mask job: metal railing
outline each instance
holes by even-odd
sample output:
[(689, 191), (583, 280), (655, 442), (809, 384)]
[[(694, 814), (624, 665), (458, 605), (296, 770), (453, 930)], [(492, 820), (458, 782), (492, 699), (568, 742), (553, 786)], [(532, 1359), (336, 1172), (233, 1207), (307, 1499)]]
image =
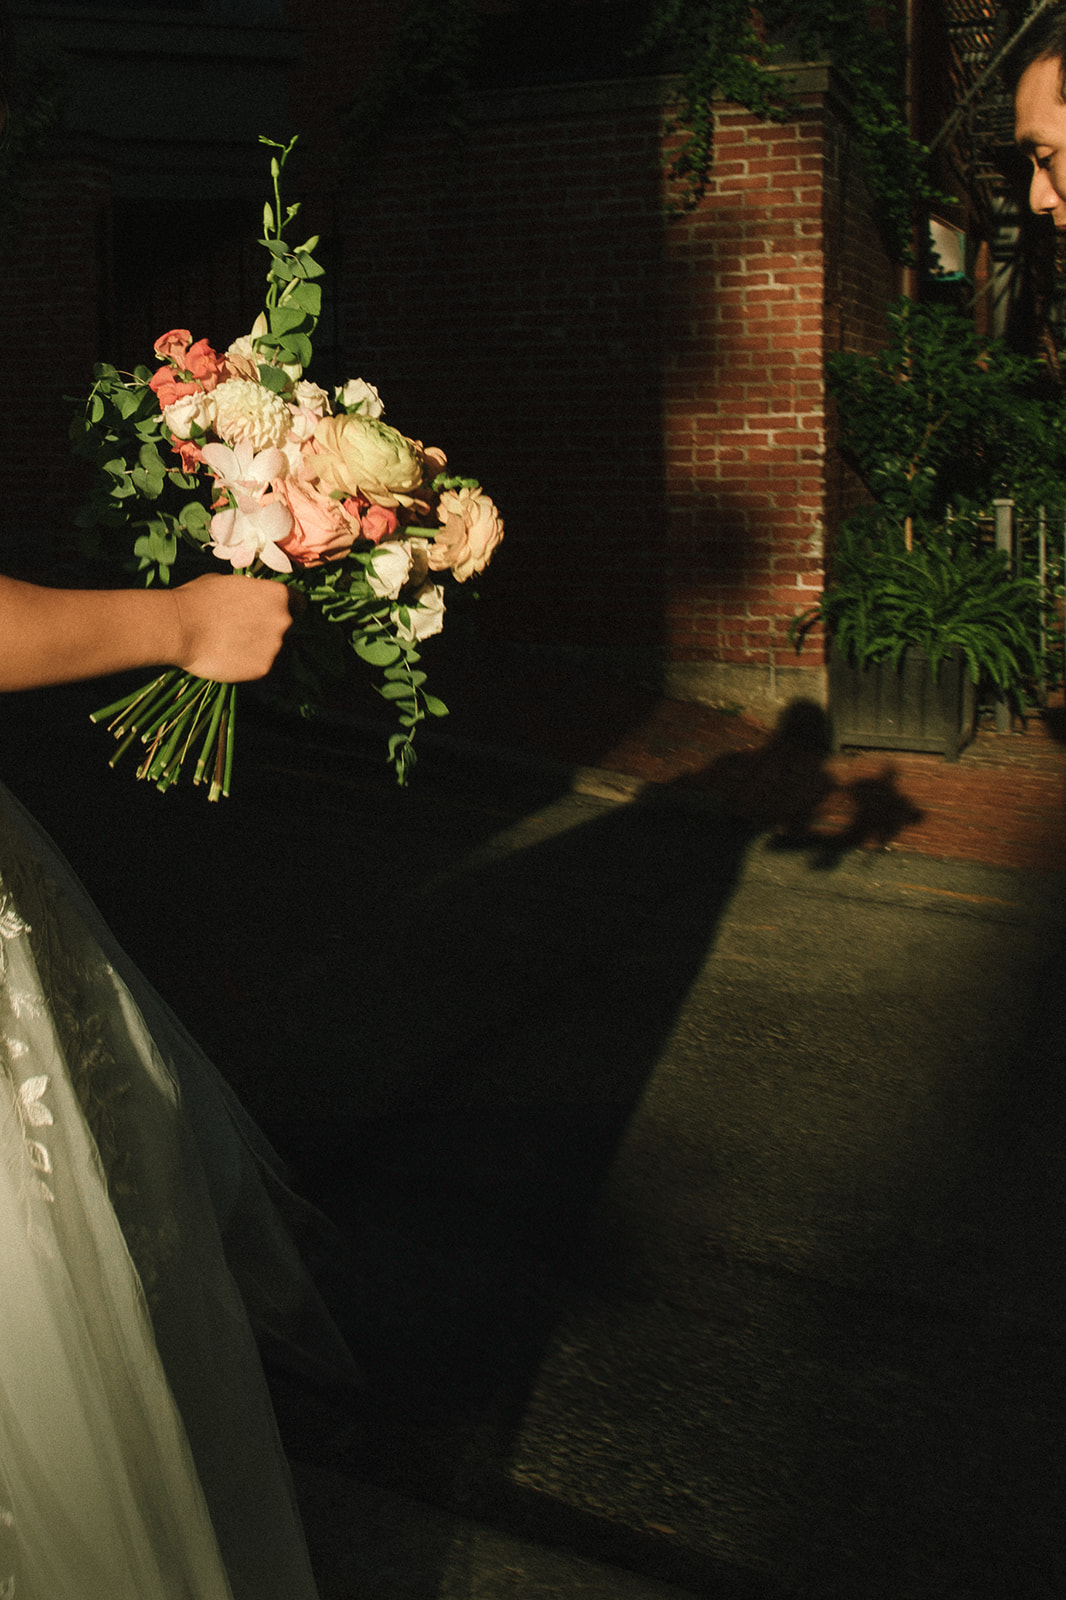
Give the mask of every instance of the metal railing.
[[(1049, 695), (1066, 686), (1066, 630), (1064, 626), (1064, 598), (1066, 594), (1066, 511), (1050, 512), (1042, 506), (1034, 513), (1021, 512), (1013, 499), (995, 499), (987, 520), (989, 541), (1006, 554), (1013, 570), (1037, 580), (1044, 598), (1038, 644), (1040, 671), (1037, 688), (1041, 704), (1046, 704)], [(1010, 731), (1009, 709), (1004, 701), (996, 701), (996, 731)]]

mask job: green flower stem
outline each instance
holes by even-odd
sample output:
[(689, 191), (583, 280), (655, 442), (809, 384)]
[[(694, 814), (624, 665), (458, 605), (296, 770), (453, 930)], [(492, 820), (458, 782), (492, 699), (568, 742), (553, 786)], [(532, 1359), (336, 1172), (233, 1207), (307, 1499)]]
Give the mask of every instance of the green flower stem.
[[(224, 797), (229, 797), (232, 772), (236, 714), (236, 684), (230, 687), (229, 705), (225, 717), (225, 744), (224, 769), (221, 792)], [(209, 791), (209, 799), (218, 799), (218, 794)]]
[(111, 718), (144, 700), (166, 684), (176, 676), (177, 668), (157, 677), (150, 683), (132, 691), (118, 700), (90, 714), (90, 720), (95, 724), (107, 718)]
[(212, 751), (217, 745), (220, 724), (226, 697), (225, 686), (219, 684), (214, 695), (209, 726), (196, 767), (193, 781), (196, 786), (205, 781), (205, 771)]
[(147, 776), (166, 787), (176, 780), (191, 743), (203, 721), (205, 705), (210, 700), (212, 685), (209, 680), (191, 679), (190, 685), (191, 692), (186, 694), (173, 719), (160, 730), (156, 743), (165, 738), (165, 743), (152, 762)]
[(154, 739), (167, 739), (175, 723), (179, 721), (184, 726), (186, 713), (203, 691), (203, 681), (183, 674), (184, 680), (162, 708), (153, 708), (156, 714), (147, 726), (141, 725), (142, 742), (147, 743)]
[(109, 761), (109, 767), (114, 768), (119, 760), (135, 740), (137, 736), (136, 729), (130, 729), (121, 740)]

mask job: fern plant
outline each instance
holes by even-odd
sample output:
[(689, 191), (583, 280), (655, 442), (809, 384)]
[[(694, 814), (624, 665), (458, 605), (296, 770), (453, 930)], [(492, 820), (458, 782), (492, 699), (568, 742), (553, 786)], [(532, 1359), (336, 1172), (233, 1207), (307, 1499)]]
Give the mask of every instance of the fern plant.
[(1012, 572), (1002, 551), (975, 545), (970, 530), (956, 526), (926, 533), (921, 542), (908, 551), (897, 527), (895, 539), (886, 535), (883, 520), (868, 512), (844, 528), (835, 556), (831, 580), (818, 601), (793, 621), (791, 633), (796, 642), (818, 622), (824, 626), (838, 650), (860, 666), (887, 660), (897, 671), (908, 648), (924, 652), (936, 677), (945, 658), (960, 652), (975, 685), (987, 685), (1024, 708), (1030, 686), (1039, 674), (1038, 640), (1044, 600), (1037, 582)]

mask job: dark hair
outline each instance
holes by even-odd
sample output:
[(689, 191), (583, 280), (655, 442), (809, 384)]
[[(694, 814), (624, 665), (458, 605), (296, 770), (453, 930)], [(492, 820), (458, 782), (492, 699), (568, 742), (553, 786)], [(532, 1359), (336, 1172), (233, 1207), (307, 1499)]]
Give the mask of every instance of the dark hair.
[(1060, 95), (1066, 102), (1066, 4), (1060, 3), (1052, 6), (1040, 15), (1023, 36), (1006, 65), (1006, 72), (1012, 92), (1016, 90), (1019, 80), (1028, 67), (1041, 60), (1058, 60), (1060, 67)]

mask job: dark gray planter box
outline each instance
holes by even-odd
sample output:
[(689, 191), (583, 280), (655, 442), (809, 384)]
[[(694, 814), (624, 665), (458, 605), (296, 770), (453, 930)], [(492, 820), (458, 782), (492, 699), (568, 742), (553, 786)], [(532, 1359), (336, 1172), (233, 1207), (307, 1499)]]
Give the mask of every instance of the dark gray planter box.
[(859, 668), (833, 647), (829, 661), (829, 692), (833, 750), (847, 746), (935, 752), (953, 762), (973, 736), (976, 706), (975, 689), (960, 653), (942, 660), (935, 681), (925, 653), (913, 646), (904, 653), (898, 670), (886, 661)]

